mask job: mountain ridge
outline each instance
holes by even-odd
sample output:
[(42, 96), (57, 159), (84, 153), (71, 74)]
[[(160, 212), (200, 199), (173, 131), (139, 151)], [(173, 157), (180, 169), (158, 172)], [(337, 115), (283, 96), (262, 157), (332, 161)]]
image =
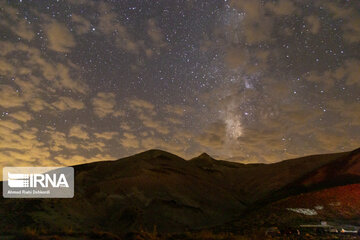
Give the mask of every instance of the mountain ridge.
[[(360, 175), (360, 154), (359, 149), (349, 152), (315, 155), (269, 164), (244, 164), (217, 160), (205, 153), (189, 160), (184, 159), (168, 152), (157, 149), (153, 149), (120, 159), (79, 165), (74, 166), (75, 172), (75, 197), (71, 199), (0, 199), (0, 231), (14, 231), (21, 228), (40, 225), (46, 226), (52, 231), (58, 231), (66, 225), (72, 225), (75, 231), (90, 231), (93, 227), (98, 226), (105, 231), (121, 234), (142, 229), (151, 231), (155, 225), (159, 232), (181, 232), (215, 227), (245, 219), (249, 216), (259, 219), (266, 215), (272, 216), (268, 210), (282, 208), (281, 201), (288, 199), (286, 203), (291, 209), (291, 204), (299, 201), (301, 194), (307, 194), (309, 200), (313, 196), (322, 199), (322, 191), (329, 191), (335, 199), (340, 192), (330, 183), (329, 175), (323, 174), (336, 172), (340, 176), (350, 173)], [(326, 184), (321, 188), (312, 189), (320, 172)], [(347, 186), (351, 189), (357, 189), (356, 184), (351, 188), (350, 184), (360, 183), (360, 178), (354, 178), (355, 182), (343, 181), (345, 192), (349, 192)], [(307, 219), (307, 216), (292, 214), (293, 218), (302, 220)], [(10, 220), (19, 217), (26, 220), (20, 224)], [(9, 218), (7, 209), (12, 209), (13, 216)], [(304, 183), (310, 183), (310, 188), (304, 188)], [(348, 216), (343, 214), (327, 216)], [(285, 208), (283, 217), (288, 212)], [(263, 225), (271, 224), (264, 221)], [(30, 208), (36, 204), (36, 209)]]

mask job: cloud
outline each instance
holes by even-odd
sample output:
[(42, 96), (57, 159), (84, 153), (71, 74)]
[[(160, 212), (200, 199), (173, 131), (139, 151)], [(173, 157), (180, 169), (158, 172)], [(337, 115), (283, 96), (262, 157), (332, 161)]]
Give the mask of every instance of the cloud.
[(308, 73), (304, 76), (307, 81), (312, 82), (318, 84), (320, 84), (323, 88), (327, 90), (333, 88), (335, 84), (336, 78), (335, 79), (333, 73), (330, 69), (322, 73), (318, 72), (312, 72)]
[[(218, 119), (203, 128), (200, 133), (195, 135), (195, 140), (199, 145), (198, 149), (214, 154), (224, 159), (235, 155), (238, 160), (250, 162), (269, 162), (278, 161), (282, 159), (316, 153), (317, 142), (314, 135), (309, 141), (308, 137), (317, 131), (307, 126), (312, 126), (316, 129), (335, 127), (339, 129), (345, 129), (349, 127), (325, 126), (329, 119), (330, 109), (327, 105), (324, 96), (310, 92), (301, 93), (301, 88), (294, 86), (294, 82), (285, 82), (269, 75), (261, 78), (261, 82), (256, 77), (252, 80), (261, 83), (261, 87), (247, 88), (244, 81), (235, 82), (223, 88), (217, 88), (200, 99), (206, 102), (209, 107), (206, 112), (210, 115), (215, 113)], [(310, 99), (312, 106), (303, 103), (303, 99)], [(331, 150), (328, 146), (322, 146), (325, 152)], [(296, 89), (300, 95), (294, 94), (292, 89)], [(246, 75), (240, 75), (242, 80), (246, 80)], [(356, 107), (352, 106), (352, 111), (356, 111)], [(325, 81), (329, 78), (318, 78)], [(348, 123), (345, 117), (342, 121)], [(258, 146), (272, 146), (263, 148)], [(335, 116), (341, 116), (339, 112)], [(322, 109), (327, 109), (326, 113)]]
[(281, 16), (292, 15), (296, 10), (296, 8), (292, 1), (288, 0), (279, 0), (276, 2), (267, 2), (265, 5), (265, 7), (276, 15)]
[(202, 134), (199, 135), (196, 139), (197, 142), (201, 145), (208, 148), (219, 148), (223, 147), (226, 141), (226, 124), (223, 122), (219, 121), (211, 124), (204, 129)]
[(13, 165), (11, 166), (38, 165), (45, 159), (49, 158), (50, 154), (49, 150), (44, 143), (38, 140), (38, 129), (33, 127), (28, 127), (26, 128), (12, 121), (6, 121), (2, 120), (0, 123), (0, 148), (1, 156), (5, 158), (0, 159), (0, 166), (6, 166)]
[(13, 65), (8, 62), (7, 62), (5, 58), (0, 58), (0, 74), (5, 75), (11, 74), (15, 72), (15, 69)]
[(139, 54), (140, 50), (144, 48), (144, 41), (139, 40), (135, 40), (135, 39), (128, 31), (126, 27), (119, 23), (117, 19), (117, 14), (111, 10), (108, 4), (102, 2), (99, 6), (99, 10), (100, 14), (99, 19), (99, 23), (97, 27), (101, 32), (110, 36), (115, 36), (115, 42), (117, 47), (133, 54)]
[(21, 97), (26, 101), (24, 102), (29, 101), (33, 98), (38, 97), (43, 97), (45, 94), (46, 96), (44, 88), (41, 88), (40, 85), (41, 80), (40, 79), (33, 76), (24, 77), (20, 76), (17, 76), (14, 80), (14, 82), (17, 86), (18, 92), (21, 93)]
[(127, 149), (130, 148), (139, 148), (139, 143), (140, 145), (138, 138), (134, 135), (130, 133), (125, 132), (123, 135), (123, 136), (119, 141), (122, 146)]
[(52, 103), (52, 107), (53, 106), (57, 109), (63, 111), (71, 110), (74, 109), (79, 110), (84, 108), (84, 105), (82, 101), (76, 100), (72, 98), (68, 97), (59, 97), (58, 101)]
[(247, 43), (252, 44), (258, 44), (258, 43), (271, 40), (271, 34), (272, 26), (273, 24), (271, 19), (267, 17), (263, 17), (265, 18), (261, 20), (260, 19), (246, 20), (244, 22), (244, 35)]
[(129, 100), (129, 104), (131, 109), (136, 110), (143, 109), (153, 111), (155, 106), (151, 103), (147, 101), (140, 99), (136, 98), (134, 99)]
[(111, 12), (111, 8), (107, 3), (101, 2), (98, 7), (100, 14), (99, 19), (99, 23), (98, 27), (103, 33), (108, 34), (113, 34), (114, 32), (123, 33), (126, 29), (120, 24), (116, 21), (117, 17), (116, 13), (112, 11)]
[(72, 14), (71, 19), (75, 24), (75, 30), (78, 35), (81, 35), (87, 33), (90, 29), (91, 24), (90, 21), (81, 16), (76, 14)]
[(19, 37), (24, 39), (28, 41), (30, 41), (34, 38), (35, 34), (33, 29), (32, 28), (31, 24), (28, 23), (24, 18), (20, 18), (21, 14), (18, 14), (18, 10), (14, 8), (9, 6), (3, 2), (1, 2), (0, 5), (0, 11), (4, 13), (6, 17), (4, 17), (0, 20), (0, 24), (9, 29), (15, 34)]
[(120, 125), (120, 128), (127, 131), (131, 130), (131, 127), (129, 126), (130, 125), (124, 122), (123, 121)]
[(1, 120), (0, 123), (0, 127), (4, 127), (8, 129), (14, 130), (18, 130), (22, 128), (21, 125), (18, 124), (11, 121)]
[(337, 69), (334, 74), (337, 79), (340, 79), (341, 77), (345, 77), (346, 81), (346, 84), (349, 86), (355, 86), (360, 87), (360, 83), (359, 79), (360, 73), (360, 60), (356, 59), (349, 59), (347, 60), (346, 60), (344, 65)]
[(314, 133), (313, 136), (313, 144), (319, 147), (315, 148), (309, 148), (311, 149), (313, 153), (319, 152), (319, 148), (323, 152), (329, 152), (344, 151), (344, 146), (349, 147), (349, 149), (353, 149), (358, 148), (358, 144), (351, 138), (351, 134), (344, 135), (344, 134), (343, 130), (335, 129), (320, 129)]
[(31, 110), (35, 112), (39, 112), (47, 108), (52, 109), (51, 105), (49, 104), (44, 100), (40, 98), (32, 98), (28, 104)]
[[(175, 115), (177, 117), (182, 116), (186, 110), (191, 108), (186, 107), (166, 105), (158, 114), (155, 110), (155, 105), (147, 101), (138, 98), (134, 98), (129, 100), (129, 106), (130, 110), (134, 111), (139, 121), (141, 122), (142, 126), (153, 130), (160, 134), (166, 135), (170, 133), (169, 122), (171, 121), (164, 121), (170, 118), (163, 118), (159, 121), (158, 116), (165, 114)], [(171, 119), (174, 124), (178, 124), (175, 118), (171, 116), (170, 120)]]
[(139, 114), (139, 116), (138, 116), (144, 126), (155, 130), (156, 131), (161, 134), (167, 134), (170, 132), (168, 127), (164, 122), (153, 119), (152, 117), (144, 114)]
[(114, 110), (116, 104), (115, 95), (114, 93), (103, 92), (99, 92), (92, 100), (93, 110), (95, 114), (96, 115), (101, 118), (103, 118), (109, 115), (116, 116), (114, 117), (122, 115), (120, 111), (115, 111), (115, 108)]
[(179, 116), (184, 116), (186, 112), (190, 112), (191, 110), (190, 108), (186, 106), (176, 105), (167, 105), (164, 107), (164, 111), (165, 111), (170, 114), (173, 114)]
[(0, 106), (6, 108), (20, 107), (24, 105), (24, 99), (20, 97), (20, 94), (12, 87), (8, 85), (0, 84)]
[(85, 6), (95, 7), (96, 6), (96, 2), (85, 0), (67, 0), (67, 2), (76, 6), (78, 5)]
[[(166, 47), (167, 45), (167, 44), (164, 40), (164, 36), (155, 19), (152, 18), (148, 20), (147, 25), (147, 33), (149, 36), (153, 44), (153, 48), (156, 48), (159, 54), (160, 49)], [(150, 49), (146, 49), (146, 54), (148, 57), (152, 56), (152, 52)]]
[(158, 45), (162, 46), (162, 45), (166, 44), (163, 39), (164, 37), (162, 33), (160, 28), (158, 26), (155, 20), (156, 19), (149, 19), (148, 22), (148, 30), (147, 32), (150, 37), (152, 41)]
[[(218, 43), (219, 47), (224, 49), (225, 53), (225, 62), (229, 68), (248, 74), (255, 74), (270, 68), (270, 64), (269, 60), (279, 55), (276, 45), (279, 39), (277, 28), (274, 28), (275, 24), (287, 24), (285, 19), (293, 18), (297, 14), (301, 13), (299, 8), (295, 5), (293, 1), (287, 0), (271, 1), (249, 0), (231, 0), (229, 8), (223, 12), (224, 23), (218, 27), (214, 34)], [(270, 45), (274, 47), (268, 49), (261, 47)]]
[[(46, 59), (42, 53), (36, 48), (20, 43), (15, 43), (0, 41), (0, 55), (4, 57), (0, 59), (0, 71), (10, 79), (11, 77), (16, 76), (14, 83), (21, 88), (21, 96), (23, 101), (28, 101), (35, 97), (40, 97), (40, 95), (47, 95), (50, 91), (53, 95), (56, 89), (62, 90), (64, 89), (71, 90), (71, 92), (85, 94), (89, 88), (81, 79), (78, 66), (69, 61), (61, 63), (54, 63), (53, 61)], [(23, 58), (18, 58), (16, 54), (22, 54)], [(16, 66), (16, 68), (12, 67), (10, 68), (7, 66)], [(53, 84), (48, 84), (48, 80)]]
[(31, 26), (27, 22), (23, 21), (19, 21), (16, 25), (11, 25), (10, 28), (12, 31), (20, 37), (29, 41), (33, 39), (35, 35), (33, 30)]
[(337, 128), (342, 129), (348, 129), (350, 125), (351, 127), (358, 126), (360, 127), (360, 104), (356, 102), (351, 101), (347, 101), (340, 99), (334, 99), (327, 101), (327, 102), (326, 106), (328, 111), (333, 113), (337, 118), (339, 122), (336, 124), (338, 124)]
[(75, 137), (82, 140), (86, 140), (89, 139), (89, 135), (87, 131), (84, 130), (85, 126), (80, 124), (78, 125), (72, 126), (69, 131), (69, 134), (67, 134), (71, 137)]
[(271, 53), (267, 50), (255, 49), (250, 52), (248, 51), (241, 45), (234, 45), (227, 48), (226, 47), (224, 60), (227, 66), (232, 70), (238, 70), (240, 75), (241, 73), (251, 75), (258, 74), (263, 71), (267, 70), (269, 67), (268, 60)]
[[(59, 63), (56, 66), (56, 70), (55, 72), (56, 76), (54, 80), (54, 78), (49, 78), (54, 81), (55, 80), (55, 82), (58, 88), (65, 88), (70, 89), (75, 92), (83, 93), (83, 94), (87, 92), (88, 88), (87, 84), (83, 83), (83, 82), (78, 80), (74, 80), (71, 76), (71, 68), (63, 64)], [(73, 67), (75, 66), (71, 64)]]
[(305, 21), (310, 25), (310, 32), (313, 34), (317, 34), (319, 32), (321, 25), (320, 21), (318, 16), (314, 15), (310, 15), (310, 16), (305, 17)]
[(79, 146), (79, 147), (88, 151), (89, 152), (97, 151), (98, 152), (104, 152), (106, 149), (106, 144), (101, 140), (100, 142), (97, 138), (96, 141), (90, 140), (89, 140), (84, 143), (80, 143)]
[(239, 48), (236, 48), (232, 47), (228, 49), (225, 56), (225, 61), (227, 65), (231, 68), (245, 67), (249, 61), (249, 57), (244, 48), (237, 47)]
[[(105, 34), (112, 39), (118, 48), (124, 50), (129, 53), (136, 55), (143, 55), (147, 57), (153, 56), (154, 52), (159, 53), (160, 49), (165, 47), (168, 45), (164, 40), (164, 36), (155, 19), (152, 18), (148, 19), (147, 23), (144, 30), (147, 34), (150, 39), (150, 41), (141, 38), (140, 39), (138, 35), (131, 32), (128, 27), (120, 23), (118, 14), (112, 10), (109, 4), (101, 2), (98, 7), (100, 15), (98, 25), (96, 29), (99, 29), (100, 32)], [(143, 29), (139, 29), (140, 32)]]
[(344, 22), (341, 26), (341, 27), (344, 33), (343, 34), (344, 39), (350, 43), (358, 43), (360, 40), (360, 16), (359, 12), (356, 7), (351, 7), (340, 5), (334, 2), (325, 2), (324, 6), (334, 17), (336, 19), (340, 19)]
[(344, 30), (344, 39), (351, 43), (359, 43), (360, 41), (360, 16), (357, 10), (356, 15), (355, 14), (355, 16), (350, 17), (348, 21), (344, 26), (343, 28)]
[(10, 117), (22, 122), (26, 122), (32, 120), (33, 118), (31, 114), (27, 112), (23, 111), (17, 111), (19, 112), (10, 113)]
[(176, 118), (168, 117), (166, 118), (165, 118), (167, 122), (177, 125), (180, 125), (184, 123), (185, 122), (181, 120)]
[(46, 33), (48, 38), (49, 43), (48, 47), (50, 47), (48, 48), (57, 52), (69, 52), (76, 44), (75, 40), (71, 33), (64, 24), (58, 22), (54, 20), (52, 22), (46, 25), (45, 30)]
[[(271, 40), (271, 36), (273, 24), (273, 19), (266, 15), (265, 9), (259, 0), (246, 0), (242, 1), (234, 0), (229, 4), (233, 7), (239, 11), (239, 15), (243, 12), (243, 19), (241, 22), (242, 27), (240, 29), (240, 34), (245, 40), (249, 44), (257, 44), (261, 42)], [(232, 29), (229, 31), (239, 34), (239, 30), (235, 29)]]
[(60, 131), (57, 131), (55, 128), (51, 127), (48, 126), (45, 131), (44, 131), (48, 138), (49, 138), (48, 142), (49, 144), (49, 148), (54, 152), (65, 151), (74, 150), (78, 148), (78, 144), (74, 142), (75, 141), (71, 139), (66, 136), (66, 134)]
[[(110, 135), (116, 136), (114, 133), (106, 132), (94, 133), (94, 136), (99, 136), (94, 139), (91, 135), (92, 134), (89, 128), (82, 124), (72, 125), (69, 130), (68, 134), (57, 130), (53, 127), (48, 126), (44, 132), (50, 150), (53, 158), (56, 159), (56, 156), (63, 156), (69, 158), (74, 155), (88, 156), (87, 157), (89, 162), (96, 153), (102, 153), (107, 151), (107, 144), (104, 143), (103, 140), (110, 140)], [(68, 162), (65, 164), (76, 164), (74, 163)], [(65, 162), (62, 162), (63, 165)]]
[(360, 86), (359, 75), (360, 77), (360, 67), (359, 69), (360, 60), (352, 58), (354, 59), (348, 59), (339, 67), (332, 70), (328, 70), (324, 72), (312, 72), (305, 74), (305, 79), (311, 82), (317, 83), (322, 85), (326, 89), (330, 89), (334, 87), (336, 82), (343, 80), (345, 80), (345, 84), (349, 86)]
[(110, 140), (112, 139), (120, 133), (117, 132), (103, 132), (99, 133), (94, 133), (95, 137), (97, 138), (101, 138), (106, 140)]

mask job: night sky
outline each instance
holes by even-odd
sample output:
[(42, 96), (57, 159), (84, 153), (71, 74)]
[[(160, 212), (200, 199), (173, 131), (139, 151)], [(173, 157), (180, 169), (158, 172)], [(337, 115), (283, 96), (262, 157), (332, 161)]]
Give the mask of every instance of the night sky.
[(272, 162), (312, 154), (345, 151), (360, 147), (360, 3), (356, 1), (296, 1), (290, 0), (268, 1), (251, 0), (177, 1), (124, 1), (0, 1), (0, 166), (19, 166), (24, 165), (43, 166), (71, 165), (101, 160), (116, 159), (154, 148), (163, 149), (188, 159), (205, 151), (214, 157), (242, 162)]

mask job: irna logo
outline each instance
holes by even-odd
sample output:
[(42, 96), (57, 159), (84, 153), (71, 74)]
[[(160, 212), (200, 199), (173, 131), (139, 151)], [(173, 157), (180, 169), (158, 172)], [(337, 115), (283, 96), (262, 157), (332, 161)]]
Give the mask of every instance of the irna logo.
[(69, 185), (64, 174), (55, 174), (57, 173), (50, 174), (44, 173), (46, 174), (26, 174), (12, 173), (8, 172), (8, 186), (14, 188), (34, 188), (41, 187), (46, 188), (50, 186), (51, 187), (59, 188), (60, 187), (69, 187)]
[(74, 167), (3, 167), (3, 197), (8, 198), (72, 198), (74, 195)]

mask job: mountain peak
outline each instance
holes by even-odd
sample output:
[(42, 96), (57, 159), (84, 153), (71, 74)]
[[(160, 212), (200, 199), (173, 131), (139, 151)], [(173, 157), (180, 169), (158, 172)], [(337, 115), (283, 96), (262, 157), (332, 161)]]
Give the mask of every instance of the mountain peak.
[(148, 160), (152, 161), (155, 159), (160, 159), (175, 160), (179, 160), (184, 161), (184, 159), (180, 157), (169, 152), (158, 149), (151, 149), (137, 154), (133, 156), (136, 158), (144, 160)]
[(205, 153), (203, 153), (198, 156), (191, 159), (190, 161), (197, 162), (212, 164), (216, 159), (213, 158), (208, 154), (204, 152)]
[(206, 159), (216, 160), (213, 158), (208, 154), (204, 152), (197, 157), (197, 158)]

